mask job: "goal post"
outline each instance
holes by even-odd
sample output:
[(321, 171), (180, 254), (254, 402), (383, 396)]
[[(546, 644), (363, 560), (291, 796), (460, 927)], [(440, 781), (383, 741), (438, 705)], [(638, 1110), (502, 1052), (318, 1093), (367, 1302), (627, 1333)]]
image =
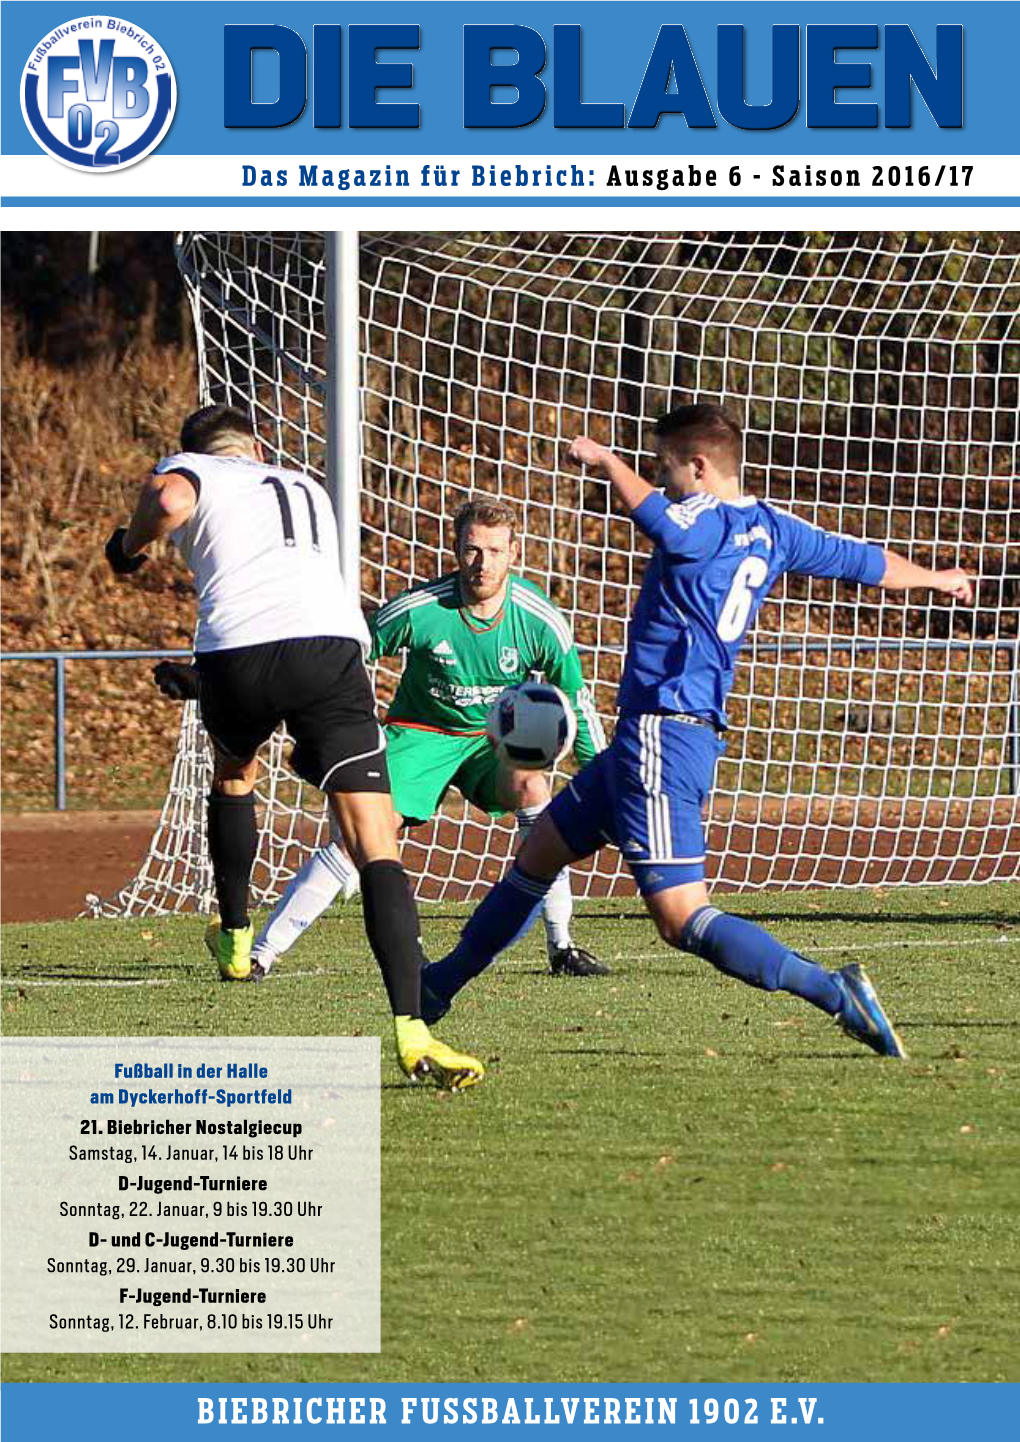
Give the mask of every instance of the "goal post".
[[(186, 234), (178, 238), (178, 257), (195, 318), (202, 398), (244, 405), (280, 461), (360, 489), (353, 534), (342, 525), (344, 562), (359, 579), (366, 609), (453, 566), (449, 519), (466, 495), (483, 490), (512, 501), (521, 517), (522, 570), (552, 594), (570, 621), (599, 712), (610, 728), (630, 614), (649, 548), (611, 503), (608, 488), (565, 460), (569, 439), (588, 432), (649, 474), (653, 418), (678, 403), (723, 402), (745, 428), (745, 488), (817, 524), (898, 548), (925, 565), (964, 565), (980, 576), (975, 608), (790, 576), (763, 606), (736, 676), (727, 742), (707, 822), (711, 879), (726, 888), (887, 885), (986, 881), (1020, 876), (1020, 456), (1018, 450), (1020, 235), (746, 232), (363, 233), (333, 264), (334, 241), (317, 233)], [(205, 743), (192, 709), (184, 717), (170, 794), (144, 870), (108, 909), (135, 913), (208, 905), (212, 896), (203, 835)], [(514, 834), (451, 797), (436, 822), (404, 843), (421, 899), (477, 898), (501, 871)], [(253, 881), (257, 901), (271, 901), (325, 832), (321, 800), (291, 776), (277, 735), (259, 772), (260, 850)], [(618, 855), (610, 849), (575, 875), (575, 892), (592, 897), (622, 892), (630, 883)], [(391, 695), (395, 671), (379, 668), (381, 698)]]
[(327, 351), (326, 368), (326, 486), (336, 514), (342, 575), (359, 585), (361, 557), (359, 411), (360, 407), (359, 362), (358, 287), (359, 232), (355, 231), (326, 233), (324, 250), (325, 284), (324, 326)]

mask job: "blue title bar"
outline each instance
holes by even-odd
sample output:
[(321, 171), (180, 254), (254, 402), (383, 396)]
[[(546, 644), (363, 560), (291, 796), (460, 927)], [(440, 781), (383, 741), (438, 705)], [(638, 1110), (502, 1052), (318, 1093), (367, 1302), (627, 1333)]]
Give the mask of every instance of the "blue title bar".
[[(1020, 40), (1020, 7), (981, 0), (946, 0), (928, 5), (841, 3), (584, 5), (570, 1), (493, 6), (474, 3), (353, 3), (342, 7), (311, 3), (145, 3), (122, 6), (125, 18), (158, 37), (175, 70), (179, 103), (161, 154), (457, 153), (471, 148), (493, 153), (769, 154), (778, 148), (803, 153), (1011, 153), (1017, 148), (1013, 71)], [(20, 74), (40, 39), (78, 15), (67, 3), (3, 6), (3, 143), (5, 154), (31, 154), (37, 147), (21, 113)], [(64, 68), (56, 84), (70, 87), (76, 71)], [(59, 40), (59, 54), (74, 48), (69, 37)]]
[(375, 1439), (452, 1435), (466, 1439), (522, 1437), (526, 1428), (553, 1430), (554, 1437), (645, 1434), (664, 1437), (683, 1430), (690, 1438), (787, 1436), (817, 1435), (821, 1442), (859, 1442), (861, 1435), (925, 1437), (925, 1442), (955, 1442), (971, 1433), (986, 1442), (1011, 1442), (1016, 1435), (1017, 1385), (888, 1384), (746, 1385), (679, 1387), (667, 1390), (635, 1384), (605, 1387), (375, 1385), (361, 1388), (324, 1384), (245, 1388), (207, 1384), (125, 1384), (103, 1387), (86, 1384), (7, 1384), (2, 1391), (8, 1442), (26, 1442), (67, 1435), (84, 1442), (143, 1436), (149, 1442), (292, 1435), (295, 1427), (353, 1427)]

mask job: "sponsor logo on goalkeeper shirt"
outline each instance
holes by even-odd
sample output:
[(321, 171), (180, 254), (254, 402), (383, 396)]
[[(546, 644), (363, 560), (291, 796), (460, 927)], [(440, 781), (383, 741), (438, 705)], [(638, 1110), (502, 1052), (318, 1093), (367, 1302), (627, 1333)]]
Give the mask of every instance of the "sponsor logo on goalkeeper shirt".
[(450, 683), (444, 681), (435, 683), (429, 687), (429, 695), (436, 699), (460, 708), (482, 705), (491, 705), (504, 689), (499, 685), (477, 685)]
[(92, 14), (62, 23), (45, 33), (32, 49), (22, 73), (21, 102), (25, 121), (36, 142), (54, 159), (69, 167), (99, 172), (122, 169), (145, 158), (162, 142), (173, 120), (177, 97), (176, 78), (166, 51), (150, 33), (136, 24), (114, 16)]

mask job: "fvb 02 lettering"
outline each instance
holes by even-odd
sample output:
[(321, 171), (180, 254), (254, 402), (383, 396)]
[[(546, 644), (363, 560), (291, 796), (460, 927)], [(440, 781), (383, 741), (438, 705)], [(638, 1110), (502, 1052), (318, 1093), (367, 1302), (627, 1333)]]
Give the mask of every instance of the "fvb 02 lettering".
[(177, 89), (173, 68), (163, 46), (145, 30), (115, 17), (96, 15), (54, 28), (34, 46), (22, 72), (21, 100), (23, 116), (35, 140), (54, 160), (76, 169), (114, 169), (135, 164), (156, 149), (169, 130), (176, 109)]

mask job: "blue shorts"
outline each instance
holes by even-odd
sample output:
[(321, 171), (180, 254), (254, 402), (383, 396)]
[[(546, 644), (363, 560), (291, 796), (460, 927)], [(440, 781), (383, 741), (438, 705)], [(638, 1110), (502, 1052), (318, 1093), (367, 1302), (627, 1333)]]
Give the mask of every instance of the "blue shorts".
[(554, 799), (548, 812), (567, 845), (581, 859), (609, 844), (618, 846), (643, 896), (666, 888), (705, 879), (705, 844), (702, 814), (712, 786), (717, 761), (726, 745), (711, 729), (651, 714), (621, 718), (611, 745), (591, 761)]

